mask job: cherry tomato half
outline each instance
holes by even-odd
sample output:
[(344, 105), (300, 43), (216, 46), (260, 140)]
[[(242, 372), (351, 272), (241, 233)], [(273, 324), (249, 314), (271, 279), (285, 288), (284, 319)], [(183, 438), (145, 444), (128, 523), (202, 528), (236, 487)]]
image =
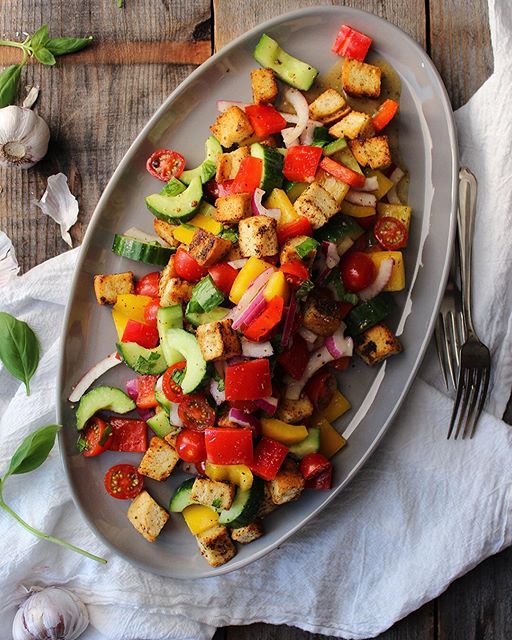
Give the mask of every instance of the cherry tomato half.
[(226, 262), (224, 263), (219, 263), (208, 269), (208, 271), (212, 278), (215, 284), (225, 295), (229, 295), (232, 285), (238, 274), (238, 271)]
[(204, 433), (200, 431), (184, 428), (178, 435), (176, 441), (176, 450), (180, 458), (186, 462), (199, 463), (206, 460), (206, 450)]
[(299, 260), (295, 260), (293, 261), (287, 262), (279, 267), (279, 270), (285, 274), (286, 281), (290, 284), (297, 287), (301, 285), (303, 281), (307, 280), (310, 276), (309, 271), (305, 265)]
[(305, 480), (313, 478), (330, 469), (331, 465), (330, 461), (322, 454), (318, 453), (309, 453), (300, 461), (300, 470)]
[(191, 282), (197, 282), (209, 272), (199, 265), (195, 259), (184, 249), (179, 247), (174, 257), (174, 266), (176, 273), (179, 277)]
[(202, 395), (198, 394), (191, 394), (184, 396), (178, 408), (178, 414), (185, 427), (197, 431), (203, 431), (214, 426), (215, 420), (215, 412)]
[(178, 403), (182, 401), (183, 397), (183, 392), (181, 387), (172, 377), (174, 372), (183, 370), (186, 366), (186, 360), (176, 363), (167, 369), (162, 378), (162, 390), (164, 394), (169, 401)]
[(107, 492), (113, 497), (119, 499), (131, 499), (136, 497), (143, 489), (143, 479), (135, 466), (127, 464), (119, 464), (110, 468), (106, 473), (104, 479), (104, 485)]
[(379, 243), (387, 250), (397, 250), (403, 248), (407, 245), (408, 235), (407, 229), (401, 221), (392, 217), (386, 216), (377, 220), (374, 229), (374, 234)]
[(160, 298), (155, 298), (145, 306), (144, 311), (144, 318), (147, 324), (154, 327), (157, 327), (157, 314), (160, 307)]
[(344, 286), (350, 292), (357, 292), (367, 287), (374, 281), (377, 274), (376, 266), (366, 253), (359, 252), (347, 253), (342, 259), (341, 264), (341, 274)]
[(328, 406), (337, 388), (337, 383), (333, 374), (328, 371), (321, 370), (311, 377), (305, 388), (305, 392), (317, 410), (323, 410)]
[(167, 182), (173, 177), (178, 177), (182, 174), (185, 167), (185, 158), (180, 154), (175, 151), (167, 149), (160, 149), (151, 154), (146, 163), (146, 167), (149, 173), (154, 177), (162, 181)]
[(84, 457), (91, 457), (99, 455), (108, 449), (113, 436), (112, 427), (100, 418), (93, 416), (88, 422), (78, 442), (78, 448)]
[(159, 297), (159, 284), (160, 272), (156, 271), (145, 275), (138, 281), (135, 287), (135, 293), (138, 295), (143, 295), (153, 297)]

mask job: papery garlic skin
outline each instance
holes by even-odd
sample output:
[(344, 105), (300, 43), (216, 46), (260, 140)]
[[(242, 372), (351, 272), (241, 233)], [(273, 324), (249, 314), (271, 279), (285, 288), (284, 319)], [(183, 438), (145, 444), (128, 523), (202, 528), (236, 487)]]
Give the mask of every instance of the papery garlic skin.
[(44, 119), (29, 109), (12, 105), (0, 109), (0, 165), (4, 166), (24, 168), (30, 168), (46, 155), (50, 136), (50, 130)]
[(59, 587), (49, 587), (42, 589), (33, 587), (29, 596), (17, 611), (12, 628), (12, 640), (76, 640), (85, 631), (89, 624), (89, 618), (87, 610), (83, 602), (69, 590)]

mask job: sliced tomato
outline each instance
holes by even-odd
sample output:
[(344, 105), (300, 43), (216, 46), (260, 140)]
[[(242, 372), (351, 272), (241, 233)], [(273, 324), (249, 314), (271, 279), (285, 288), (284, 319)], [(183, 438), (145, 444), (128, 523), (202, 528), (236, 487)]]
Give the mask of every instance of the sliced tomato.
[(182, 401), (184, 395), (181, 387), (173, 378), (173, 373), (176, 371), (181, 371), (186, 368), (186, 360), (176, 363), (167, 369), (162, 378), (162, 390), (167, 399), (172, 402), (178, 403)]
[(367, 254), (360, 252), (351, 252), (342, 257), (341, 264), (341, 274), (344, 285), (347, 291), (355, 293), (369, 286), (375, 279), (377, 274), (377, 270), (374, 263)]
[(273, 106), (264, 104), (254, 104), (246, 106), (245, 111), (257, 136), (264, 137), (274, 133), (278, 133), (287, 126), (286, 120), (283, 117)]
[(156, 271), (148, 274), (139, 279), (135, 286), (135, 293), (138, 295), (143, 295), (153, 297), (159, 297), (159, 286), (160, 272)]
[(342, 164), (335, 161), (328, 157), (324, 157), (319, 166), (334, 177), (357, 189), (363, 187), (365, 180), (365, 176), (356, 172)]
[(199, 394), (190, 394), (184, 396), (178, 408), (178, 414), (185, 427), (197, 431), (203, 431), (208, 428), (213, 427), (215, 422), (215, 410), (210, 406), (205, 397)]
[(158, 405), (155, 395), (155, 386), (158, 376), (152, 375), (142, 375), (137, 378), (137, 394), (136, 403), (138, 408), (143, 409), (147, 409), (156, 408)]
[(127, 323), (120, 342), (135, 342), (141, 346), (149, 349), (154, 348), (158, 344), (159, 336), (156, 326), (156, 322), (153, 326), (130, 319)]
[(155, 297), (152, 301), (148, 303), (144, 309), (144, 317), (146, 324), (155, 328), (157, 327), (157, 314), (160, 307), (160, 298)]
[(296, 220), (279, 226), (277, 232), (279, 245), (281, 246), (288, 240), (300, 235), (312, 236), (312, 228), (308, 219), (301, 216)]
[(149, 173), (154, 177), (162, 181), (166, 182), (175, 177), (179, 177), (183, 172), (186, 163), (185, 159), (182, 155), (175, 151), (167, 149), (160, 149), (151, 154), (147, 161), (146, 166)]
[(326, 471), (328, 471), (331, 466), (330, 462), (322, 453), (309, 453), (300, 461), (300, 470), (305, 480), (308, 480), (317, 476)]
[(107, 492), (113, 497), (119, 499), (133, 499), (143, 490), (143, 479), (135, 466), (127, 464), (119, 464), (110, 468), (106, 473), (104, 477), (104, 485)]
[(242, 159), (237, 173), (230, 187), (230, 194), (247, 193), (252, 194), (260, 184), (262, 172), (262, 160), (253, 156), (249, 156)]
[(78, 441), (77, 445), (80, 452), (84, 457), (93, 457), (99, 455), (109, 449), (112, 438), (112, 427), (97, 416), (93, 416), (88, 422)]
[(310, 353), (308, 349), (307, 343), (301, 335), (295, 334), (293, 337), (291, 347), (277, 356), (277, 361), (290, 376), (297, 380), (300, 380), (310, 360)]
[(176, 252), (174, 259), (174, 266), (177, 276), (190, 282), (197, 282), (208, 273), (207, 270), (200, 266), (194, 258), (184, 249), (180, 247)]
[(313, 375), (307, 383), (304, 390), (306, 394), (317, 410), (323, 410), (328, 406), (337, 388), (337, 383), (334, 375), (328, 371), (322, 370)]
[(286, 263), (280, 266), (279, 270), (283, 272), (288, 283), (294, 286), (300, 286), (304, 281), (309, 279), (310, 275), (309, 271), (305, 265), (301, 261), (295, 260)]
[(147, 426), (146, 421), (129, 418), (123, 418), (113, 417), (108, 420), (113, 432), (109, 447), (110, 450), (115, 451), (139, 453), (143, 453), (148, 449), (147, 434)]
[(229, 295), (232, 285), (238, 274), (238, 271), (226, 262), (222, 263), (219, 263), (208, 269), (208, 271), (217, 287), (227, 296)]
[(176, 439), (176, 450), (181, 459), (186, 462), (199, 463), (206, 460), (206, 454), (205, 437), (203, 432), (186, 428), (181, 430)]
[(394, 117), (398, 110), (399, 106), (398, 102), (391, 99), (386, 99), (380, 106), (378, 110), (372, 119), (372, 124), (374, 129), (378, 132), (385, 128)]
[(404, 224), (399, 220), (393, 217), (385, 216), (377, 220), (374, 229), (374, 234), (379, 243), (387, 250), (398, 250), (405, 247), (407, 245), (408, 237), (408, 231)]

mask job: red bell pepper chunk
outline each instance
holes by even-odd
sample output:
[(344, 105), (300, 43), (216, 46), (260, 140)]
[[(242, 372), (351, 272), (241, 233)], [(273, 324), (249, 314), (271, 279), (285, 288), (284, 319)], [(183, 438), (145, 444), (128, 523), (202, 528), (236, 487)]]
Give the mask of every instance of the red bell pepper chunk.
[(113, 434), (109, 449), (113, 451), (130, 452), (144, 452), (148, 449), (147, 436), (147, 426), (145, 421), (141, 420), (125, 418), (112, 418), (108, 421), (112, 428)]
[(136, 403), (138, 408), (145, 409), (149, 409), (157, 407), (158, 403), (155, 396), (155, 386), (158, 376), (150, 375), (142, 375), (137, 378), (137, 394)]
[(372, 42), (371, 38), (347, 25), (342, 25), (337, 35), (332, 48), (333, 52), (343, 57), (355, 59), (360, 61), (364, 61)]
[(332, 485), (332, 481), (333, 469), (332, 464), (328, 469), (322, 472), (318, 475), (310, 479), (305, 481), (305, 488), (319, 490), (326, 490), (331, 489)]
[(342, 164), (335, 161), (328, 157), (324, 157), (320, 163), (320, 167), (328, 173), (336, 178), (357, 189), (363, 187), (365, 180), (365, 176), (356, 172)]
[(207, 461), (216, 464), (242, 464), (250, 466), (253, 461), (253, 438), (251, 429), (241, 428), (231, 428), (217, 427), (215, 428), (209, 428), (204, 431), (207, 456)]
[(400, 105), (395, 101), (391, 99), (386, 99), (380, 106), (378, 110), (372, 119), (372, 124), (374, 129), (379, 132), (386, 127), (393, 118), (397, 112)]
[(258, 444), (254, 452), (254, 458), (253, 463), (249, 465), (252, 472), (256, 475), (265, 480), (270, 481), (275, 478), (281, 466), (284, 461), (289, 450), (286, 446), (281, 443), (266, 437), (263, 437)]
[(310, 359), (310, 354), (308, 350), (307, 343), (301, 335), (295, 334), (290, 348), (282, 353), (277, 357), (277, 361), (286, 372), (293, 378), (299, 380), (302, 376)]
[(247, 327), (243, 329), (244, 335), (250, 340), (257, 342), (261, 340), (265, 340), (282, 319), (284, 306), (284, 299), (280, 296), (275, 296), (270, 301), (264, 311)]
[(291, 222), (279, 226), (277, 232), (279, 245), (282, 246), (287, 240), (300, 235), (312, 236), (312, 228), (308, 219), (302, 216)]
[(282, 266), (278, 269), (283, 272), (288, 283), (294, 286), (300, 286), (304, 281), (309, 279), (310, 275), (308, 269), (303, 263), (298, 260), (294, 260), (281, 265)]
[(245, 111), (250, 121), (256, 135), (264, 137), (279, 132), (287, 126), (286, 120), (283, 117), (272, 105), (254, 104), (246, 107)]
[(133, 320), (129, 319), (127, 323), (122, 337), (121, 342), (134, 342), (145, 348), (154, 348), (158, 343), (159, 338), (158, 331), (156, 327)]
[(242, 159), (239, 169), (230, 187), (230, 194), (247, 193), (253, 193), (260, 185), (262, 170), (262, 159), (250, 156)]
[(225, 384), (225, 392), (226, 400), (255, 400), (263, 398), (272, 394), (272, 388), (269, 359), (261, 358), (226, 367)]
[(289, 181), (296, 182), (313, 182), (315, 177), (322, 153), (322, 148), (318, 146), (305, 146), (297, 145), (288, 149), (284, 162), (283, 169), (283, 174)]

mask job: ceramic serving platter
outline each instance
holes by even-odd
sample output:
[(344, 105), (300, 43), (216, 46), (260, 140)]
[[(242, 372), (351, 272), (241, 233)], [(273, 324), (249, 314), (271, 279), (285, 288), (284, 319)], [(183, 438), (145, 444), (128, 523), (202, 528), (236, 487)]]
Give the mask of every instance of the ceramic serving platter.
[[(76, 505), (91, 528), (102, 541), (127, 560), (148, 571), (176, 578), (196, 578), (230, 572), (262, 557), (293, 534), (300, 535), (300, 528), (323, 509), (358, 472), (390, 425), (413, 380), (430, 338), (448, 273), (454, 234), (458, 159), (452, 113), (446, 91), (433, 64), (420, 46), (398, 28), (371, 14), (341, 6), (312, 8), (281, 16), (244, 34), (198, 68), (173, 92), (140, 133), (117, 168), (99, 202), (84, 239), (64, 322), (57, 404), (59, 422), (65, 426), (59, 434), (62, 459)], [(265, 536), (247, 546), (239, 546), (237, 556), (221, 568), (211, 568), (201, 556), (181, 517), (174, 514), (155, 543), (146, 542), (126, 520), (127, 502), (113, 499), (103, 489), (104, 472), (118, 462), (138, 464), (140, 454), (109, 453), (87, 460), (77, 452), (74, 411), (66, 399), (83, 373), (113, 350), (116, 336), (109, 308), (97, 305), (92, 286), (93, 274), (133, 270), (139, 277), (155, 268), (118, 257), (111, 252), (113, 235), (134, 226), (152, 232), (152, 215), (146, 210), (143, 197), (159, 188), (145, 169), (146, 158), (158, 147), (174, 148), (184, 154), (190, 167), (202, 162), (208, 127), (217, 117), (217, 99), (251, 102), (249, 71), (257, 66), (251, 54), (263, 31), (275, 39), (288, 51), (326, 73), (337, 60), (330, 48), (339, 27), (343, 22), (373, 37), (373, 56), (388, 61), (402, 80), (399, 123), (401, 156), (410, 173), (409, 202), (413, 210), (409, 244), (406, 253), (407, 289), (396, 296), (398, 307), (388, 323), (400, 336), (405, 352), (372, 370), (361, 363), (343, 377), (343, 390), (354, 406), (335, 426), (348, 438), (348, 444), (334, 459), (334, 488), (330, 491), (306, 491), (298, 501), (278, 509), (265, 520)], [(163, 483), (146, 481), (147, 489), (164, 507), (184, 475), (179, 472)], [(122, 387), (134, 373), (120, 365), (103, 377), (100, 382)]]

